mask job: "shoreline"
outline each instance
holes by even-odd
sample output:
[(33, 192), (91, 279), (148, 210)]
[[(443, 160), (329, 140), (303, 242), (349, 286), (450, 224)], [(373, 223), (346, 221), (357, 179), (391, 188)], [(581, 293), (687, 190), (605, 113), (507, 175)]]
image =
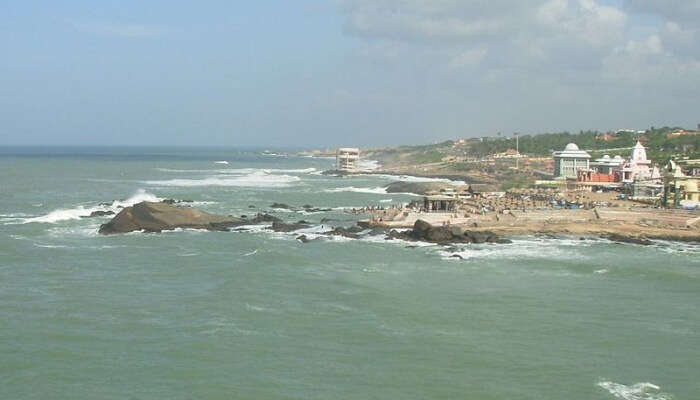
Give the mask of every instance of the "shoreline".
[(491, 234), (506, 238), (527, 235), (563, 235), (579, 237), (586, 236), (612, 238), (616, 241), (632, 241), (663, 240), (700, 243), (700, 214), (674, 210), (625, 210), (595, 209), (593, 210), (557, 210), (522, 212), (510, 212), (506, 214), (474, 215), (462, 218), (455, 218), (455, 214), (427, 213), (401, 213), (393, 217), (383, 212), (375, 212), (369, 220), (358, 221), (359, 225), (367, 228), (398, 229), (415, 229), (419, 223), (427, 223), (434, 229), (448, 230), (453, 233), (454, 238), (458, 240), (465, 234), (474, 232)]

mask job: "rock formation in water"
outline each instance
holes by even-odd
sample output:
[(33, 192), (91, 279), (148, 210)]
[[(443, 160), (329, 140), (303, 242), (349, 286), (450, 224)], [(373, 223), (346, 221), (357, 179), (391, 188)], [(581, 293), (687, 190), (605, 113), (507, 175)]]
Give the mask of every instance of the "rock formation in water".
[(110, 221), (102, 225), (99, 230), (100, 234), (110, 234), (125, 233), (134, 231), (157, 232), (179, 228), (202, 229), (216, 231), (225, 231), (237, 226), (267, 222), (280, 222), (278, 218), (265, 214), (259, 214), (252, 218), (240, 218), (209, 213), (189, 207), (180, 207), (164, 202), (142, 202), (123, 209)]
[(439, 244), (460, 243), (474, 243), (478, 244), (483, 243), (511, 243), (509, 239), (504, 239), (491, 232), (479, 231), (472, 231), (460, 226), (434, 226), (423, 220), (417, 220), (412, 230), (404, 233), (392, 231), (386, 236), (390, 239), (397, 238), (410, 240), (425, 241)]

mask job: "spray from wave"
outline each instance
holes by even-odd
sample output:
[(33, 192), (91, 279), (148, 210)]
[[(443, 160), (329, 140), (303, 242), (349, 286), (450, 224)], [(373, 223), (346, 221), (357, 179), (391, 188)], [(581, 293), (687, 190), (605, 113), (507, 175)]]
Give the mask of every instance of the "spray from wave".
[(610, 381), (601, 381), (596, 385), (606, 390), (616, 398), (624, 400), (669, 400), (673, 397), (660, 391), (660, 387), (651, 383), (645, 382), (628, 385), (621, 384)]
[(352, 192), (358, 193), (381, 194), (387, 194), (386, 188), (382, 187), (368, 188), (361, 188), (351, 186), (347, 187), (343, 187), (330, 189), (326, 189), (323, 191), (329, 193)]
[(300, 180), (298, 176), (269, 174), (264, 171), (255, 171), (246, 175), (236, 176), (212, 176), (199, 179), (180, 179), (160, 180), (146, 181), (145, 184), (156, 186), (181, 187), (223, 186), (232, 187), (259, 187), (263, 188), (284, 187), (290, 186), (291, 184)]
[(68, 209), (57, 209), (45, 215), (31, 218), (26, 218), (22, 223), (54, 223), (62, 221), (79, 219), (90, 216), (93, 212), (100, 211), (111, 211), (115, 213), (119, 212), (122, 208), (130, 206), (143, 201), (156, 202), (163, 200), (152, 194), (146, 192), (140, 188), (134, 195), (127, 199), (115, 201), (109, 204), (102, 204), (95, 207), (90, 207), (80, 206)]

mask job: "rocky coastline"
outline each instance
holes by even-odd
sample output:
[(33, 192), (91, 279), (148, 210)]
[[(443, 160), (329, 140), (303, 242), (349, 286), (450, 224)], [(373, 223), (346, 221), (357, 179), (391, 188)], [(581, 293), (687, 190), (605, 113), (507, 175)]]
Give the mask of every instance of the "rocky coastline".
[[(548, 237), (555, 239), (563, 237), (588, 238), (594, 237), (607, 239), (614, 242), (647, 245), (654, 244), (653, 240), (678, 241), (700, 243), (700, 229), (673, 229), (654, 227), (644, 227), (630, 224), (578, 223), (573, 222), (528, 224), (486, 224), (458, 225), (434, 224), (418, 218), (410, 227), (399, 229), (386, 226), (359, 224), (348, 226), (337, 226), (329, 225), (327, 230), (316, 232), (314, 236), (332, 237), (336, 236), (354, 239), (359, 239), (366, 236), (383, 236), (387, 240), (397, 239), (412, 242), (426, 242), (446, 246), (457, 244), (506, 244), (511, 243), (510, 238), (534, 235)], [(297, 239), (304, 244), (315, 241), (304, 230), (311, 228), (317, 224), (303, 220), (289, 222), (267, 213), (259, 213), (252, 217), (212, 214), (190, 207), (183, 207), (171, 202), (142, 202), (123, 209), (109, 221), (99, 227), (99, 234), (110, 235), (137, 231), (154, 233), (178, 229), (197, 229), (213, 231), (245, 231), (249, 225), (266, 225), (269, 230), (283, 233), (298, 234)]]

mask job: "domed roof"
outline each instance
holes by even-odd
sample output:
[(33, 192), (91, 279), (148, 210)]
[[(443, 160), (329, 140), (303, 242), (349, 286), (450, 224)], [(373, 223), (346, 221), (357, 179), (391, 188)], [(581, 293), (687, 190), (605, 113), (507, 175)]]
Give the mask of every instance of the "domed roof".
[(606, 154), (606, 155), (603, 156), (603, 159), (610, 159), (610, 156)]
[(615, 155), (614, 159), (621, 159), (623, 158), (619, 155)]
[(579, 149), (579, 147), (574, 143), (570, 143), (566, 145), (565, 150), (566, 151), (578, 151)]

